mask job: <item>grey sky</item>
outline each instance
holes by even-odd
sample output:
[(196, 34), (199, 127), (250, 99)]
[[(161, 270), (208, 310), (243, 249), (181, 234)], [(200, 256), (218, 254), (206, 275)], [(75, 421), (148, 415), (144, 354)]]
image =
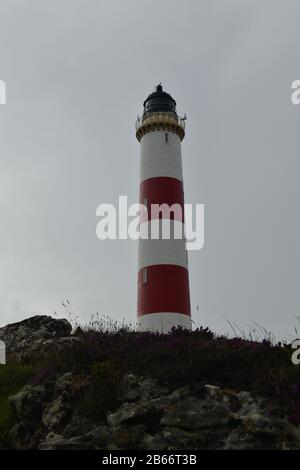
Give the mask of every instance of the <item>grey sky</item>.
[(96, 237), (96, 207), (102, 202), (116, 203), (119, 195), (127, 194), (130, 201), (135, 203), (138, 196), (138, 167), (139, 149), (134, 132), (135, 116), (141, 112), (143, 100), (160, 80), (177, 101), (179, 112), (188, 114), (186, 138), (183, 143), (183, 156), (186, 202), (205, 204), (205, 248), (189, 255), (193, 321), (221, 332), (228, 332), (227, 318), (246, 330), (249, 323), (258, 322), (282, 337), (293, 331), (299, 309), (299, 194), (300, 106), (291, 105), (291, 81), (300, 79), (299, 56), (299, 25), (300, 5), (297, 0), (190, 0), (186, 1), (110, 0), (51, 0), (5, 0), (0, 5), (0, 79), (7, 83), (7, 106), (0, 105), (0, 324), (15, 321), (35, 313), (49, 314), (55, 310), (61, 315), (60, 299), (68, 297), (84, 323), (97, 311), (117, 319), (135, 320), (136, 296), (137, 245), (131, 241), (99, 241)]

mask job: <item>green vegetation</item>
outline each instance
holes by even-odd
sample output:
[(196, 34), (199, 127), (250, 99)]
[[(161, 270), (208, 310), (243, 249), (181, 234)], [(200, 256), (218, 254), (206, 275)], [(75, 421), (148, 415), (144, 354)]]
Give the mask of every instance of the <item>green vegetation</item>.
[(120, 376), (120, 372), (113, 362), (108, 360), (101, 363), (92, 364), (88, 380), (89, 380), (90, 385), (84, 394), (81, 401), (81, 408), (83, 413), (90, 418), (103, 418), (108, 410), (112, 410), (116, 407), (117, 401), (117, 393)]
[(266, 405), (269, 413), (275, 416), (287, 415), (292, 422), (300, 425), (300, 366), (293, 365), (291, 361), (292, 350), (290, 346), (279, 343), (275, 344), (268, 340), (256, 341), (238, 337), (232, 338), (214, 335), (209, 329), (200, 328), (192, 332), (177, 329), (166, 335), (143, 332), (137, 332), (124, 328), (109, 330), (93, 327), (86, 330), (78, 329), (77, 334), (82, 340), (75, 344), (72, 353), (60, 358), (52, 358), (35, 379), (41, 383), (65, 372), (71, 372), (75, 375), (83, 376), (90, 385), (87, 393), (81, 398), (84, 411), (93, 416), (117, 406), (116, 397), (119, 378), (129, 372), (155, 379), (160, 383), (168, 386), (170, 390), (187, 385), (197, 388), (197, 384), (210, 384), (237, 390), (247, 390), (255, 396), (266, 397)]
[(16, 422), (15, 417), (9, 405), (8, 399), (10, 395), (17, 393), (29, 380), (33, 373), (32, 368), (28, 366), (16, 365), (1, 365), (0, 368), (0, 448), (7, 446), (9, 432)]
[(170, 391), (188, 384), (196, 394), (203, 384), (217, 385), (223, 388), (248, 391), (254, 396), (264, 397), (267, 411), (273, 416), (287, 416), (292, 423), (300, 425), (300, 366), (293, 365), (291, 358), (293, 351), (289, 345), (273, 342), (267, 339), (260, 341), (236, 337), (217, 336), (205, 327), (190, 332), (182, 329), (175, 329), (167, 335), (133, 331), (129, 328), (106, 329), (95, 325), (87, 329), (77, 328), (74, 334), (81, 340), (75, 342), (67, 354), (56, 352), (34, 366), (10, 365), (0, 366), (0, 447), (6, 445), (9, 433), (16, 420), (9, 406), (8, 397), (17, 392), (27, 383), (37, 384), (54, 383), (58, 377), (67, 372), (72, 372), (70, 400), (74, 401), (84, 417), (99, 419), (105, 416), (108, 410), (113, 411), (118, 407), (118, 389), (121, 377), (130, 372), (137, 375), (151, 378), (168, 387)]

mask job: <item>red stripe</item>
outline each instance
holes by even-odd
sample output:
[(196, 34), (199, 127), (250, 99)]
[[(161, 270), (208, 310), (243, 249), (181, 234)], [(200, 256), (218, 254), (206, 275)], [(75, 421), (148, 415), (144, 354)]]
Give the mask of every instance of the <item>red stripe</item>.
[(188, 269), (174, 265), (154, 265), (146, 268), (147, 270), (147, 283), (143, 285), (143, 269), (139, 270), (138, 277), (138, 316), (151, 313), (168, 312), (180, 313), (190, 315), (190, 305), (189, 282)]
[[(183, 183), (176, 178), (166, 177), (157, 177), (153, 178), (150, 178), (144, 181), (140, 185), (140, 203), (144, 204), (145, 199), (147, 199), (148, 217), (141, 215), (141, 223), (152, 218), (157, 218), (159, 217), (151, 217), (151, 204), (166, 204), (171, 207), (174, 204), (179, 204), (181, 208), (181, 214), (178, 215), (173, 213), (168, 216), (163, 218), (177, 219), (181, 222), (184, 220), (184, 200)], [(160, 213), (159, 218), (163, 217)]]

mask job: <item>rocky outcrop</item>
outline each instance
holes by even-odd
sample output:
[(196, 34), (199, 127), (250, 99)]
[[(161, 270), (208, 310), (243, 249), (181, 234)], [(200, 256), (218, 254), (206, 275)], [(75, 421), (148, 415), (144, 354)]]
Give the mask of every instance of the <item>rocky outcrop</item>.
[[(82, 449), (105, 449), (184, 450), (207, 449), (223, 450), (254, 449), (300, 449), (300, 428), (292, 424), (284, 417), (270, 415), (267, 401), (248, 392), (202, 383), (177, 388), (167, 383), (159, 383), (154, 379), (127, 372), (119, 377), (113, 404), (95, 416), (82, 407), (82, 397), (88, 397), (94, 375), (85, 370), (62, 372), (58, 370), (44, 379), (34, 380), (9, 397), (8, 402), (15, 421), (9, 432), (8, 446), (17, 449), (65, 450)], [(9, 352), (20, 363), (34, 363), (53, 351), (64, 356), (81, 338), (71, 334), (71, 325), (65, 320), (57, 320), (44, 316), (37, 316), (30, 319), (0, 329), (0, 338), (5, 341)], [(106, 368), (100, 368), (97, 380), (107, 381)], [(101, 396), (107, 388), (100, 388), (93, 397), (99, 397), (99, 403), (104, 403)]]
[(75, 401), (71, 398), (73, 377), (69, 374), (64, 374), (51, 386), (27, 386), (19, 393), (9, 399), (21, 422), (10, 431), (13, 445), (17, 449), (32, 448), (60, 450), (71, 449), (144, 449), (148, 450), (205, 449), (300, 449), (300, 431), (285, 419), (273, 418), (266, 413), (264, 400), (252, 397), (248, 392), (238, 392), (208, 385), (201, 386), (193, 390), (189, 387), (180, 388), (171, 393), (153, 381), (129, 374), (122, 379), (125, 391), (120, 394), (121, 405), (113, 412), (108, 414), (103, 421), (96, 422), (81, 415)]
[(73, 346), (74, 342), (78, 341), (77, 337), (71, 336), (72, 326), (66, 319), (54, 319), (49, 316), (38, 315), (17, 323), (10, 324), (0, 329), (0, 340), (4, 341), (6, 345), (7, 354), (15, 356), (19, 362), (28, 362), (45, 357), (51, 352), (58, 353)]

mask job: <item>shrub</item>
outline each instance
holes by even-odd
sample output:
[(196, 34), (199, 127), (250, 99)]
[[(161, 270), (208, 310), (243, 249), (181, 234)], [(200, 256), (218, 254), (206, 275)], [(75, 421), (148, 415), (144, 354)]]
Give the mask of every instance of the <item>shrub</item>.
[(0, 448), (7, 447), (9, 442), (9, 433), (16, 422), (16, 419), (9, 405), (8, 399), (10, 395), (17, 393), (29, 380), (33, 373), (33, 369), (29, 366), (15, 365), (2, 365), (0, 368)]
[(241, 338), (228, 338), (224, 336), (217, 337), (210, 330), (201, 328), (191, 332), (178, 328), (167, 334), (159, 334), (144, 332), (137, 332), (124, 328), (107, 330), (90, 328), (80, 331), (81, 342), (75, 344), (71, 353), (61, 358), (52, 358), (50, 363), (44, 367), (44, 373), (39, 376), (43, 380), (47, 379), (47, 374), (58, 375), (68, 371), (87, 377), (91, 385), (83, 398), (82, 407), (92, 416), (100, 416), (107, 410), (117, 406), (116, 399), (119, 377), (129, 372), (155, 379), (161, 383), (167, 383), (171, 390), (181, 386), (207, 383), (237, 390), (247, 390), (252, 393), (266, 398), (270, 412), (274, 414), (286, 414), (295, 422), (300, 421), (300, 368), (292, 364), (291, 359), (292, 350), (288, 345), (274, 344), (267, 340), (257, 341)]
[(117, 404), (117, 394), (119, 379), (119, 371), (115, 364), (111, 361), (105, 361), (101, 363), (96, 363), (92, 365), (89, 377), (89, 385), (81, 401), (81, 410), (86, 416), (94, 418), (103, 418), (109, 410), (113, 410)]

